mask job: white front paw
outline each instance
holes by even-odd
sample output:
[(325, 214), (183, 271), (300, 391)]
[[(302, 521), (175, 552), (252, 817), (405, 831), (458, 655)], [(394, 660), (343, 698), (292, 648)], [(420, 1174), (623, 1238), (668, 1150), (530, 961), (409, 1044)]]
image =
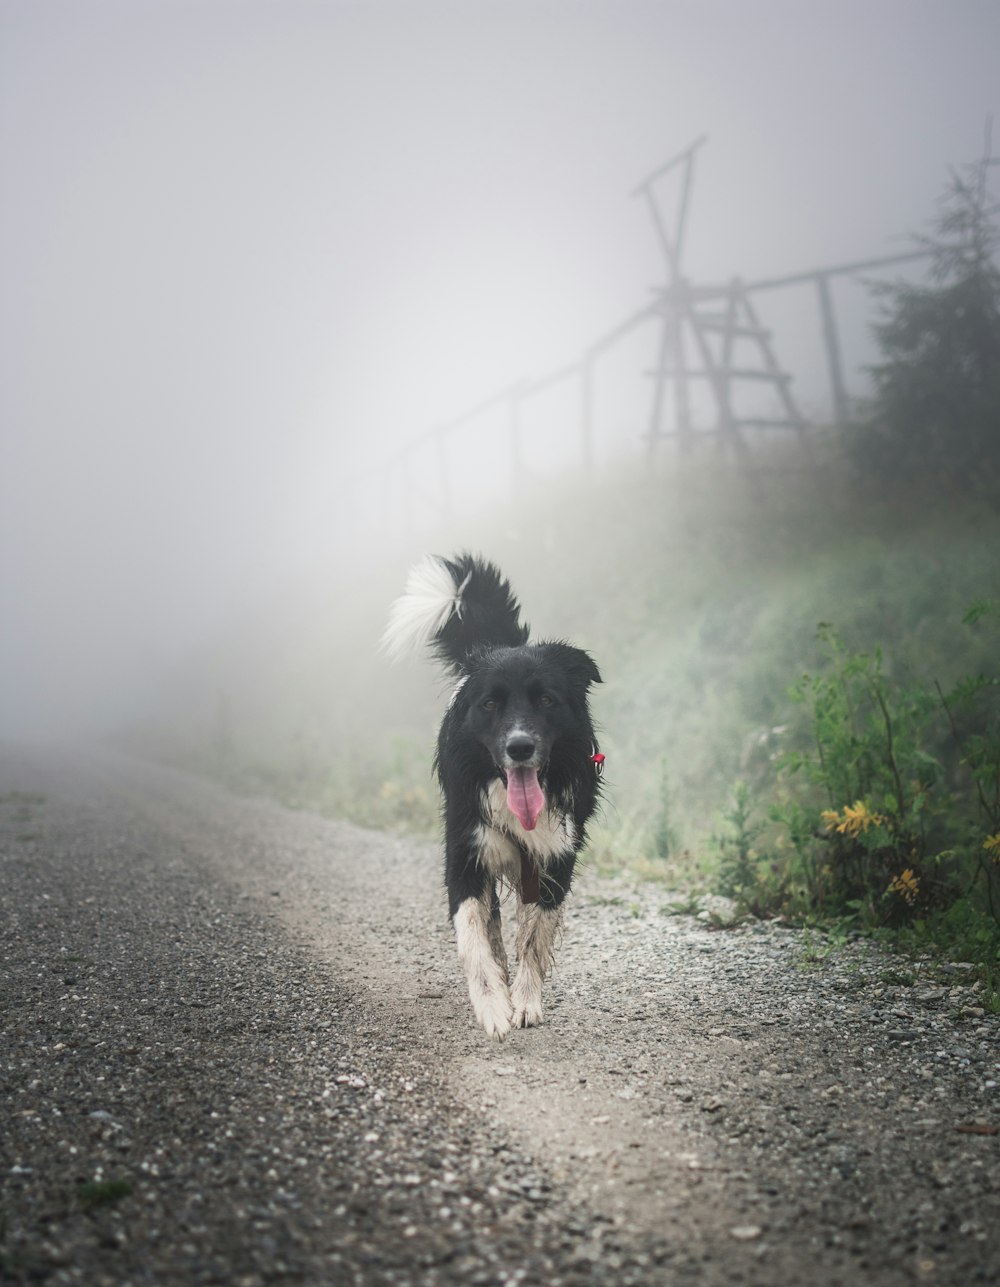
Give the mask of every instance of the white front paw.
[(543, 1021), (543, 1009), (540, 985), (535, 980), (519, 974), (515, 981), (511, 995), (513, 1010), (513, 1026), (518, 1027), (540, 1026)]
[(478, 995), (470, 994), (477, 1020), (489, 1037), (501, 1042), (510, 1030), (513, 1018), (510, 1001), (505, 988), (503, 990), (495, 989), (481, 991)]

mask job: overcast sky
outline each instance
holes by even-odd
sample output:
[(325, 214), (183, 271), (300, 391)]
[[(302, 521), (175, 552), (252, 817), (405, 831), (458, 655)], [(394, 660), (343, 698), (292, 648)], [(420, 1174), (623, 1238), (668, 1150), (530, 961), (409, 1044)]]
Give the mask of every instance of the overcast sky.
[[(260, 0), (0, 0), (0, 733), (93, 715), (165, 671), (258, 588), (334, 556), (345, 481), (396, 443), (511, 382), (575, 360), (583, 346), (643, 303), (662, 274), (656, 244), (632, 189), (652, 169), (703, 133), (685, 267), (695, 280), (761, 276), (906, 249), (906, 236), (930, 215), (950, 165), (978, 155), (987, 114), (1000, 108), (1000, 6), (993, 0), (736, 0), (492, 3)], [(864, 328), (848, 320), (848, 358), (864, 358)]]

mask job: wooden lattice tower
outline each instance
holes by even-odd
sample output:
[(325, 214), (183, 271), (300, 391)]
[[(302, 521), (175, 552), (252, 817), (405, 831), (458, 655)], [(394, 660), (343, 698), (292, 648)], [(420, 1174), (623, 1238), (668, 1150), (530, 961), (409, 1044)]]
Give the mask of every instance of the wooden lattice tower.
[[(652, 373), (654, 385), (648, 440), (650, 455), (667, 435), (663, 423), (667, 390), (673, 390), (675, 431), (681, 451), (690, 451), (695, 437), (711, 432), (738, 455), (746, 454), (745, 428), (789, 428), (801, 433), (805, 424), (790, 391), (791, 376), (781, 369), (771, 343), (771, 334), (762, 324), (742, 283), (736, 278), (727, 287), (693, 285), (683, 274), (683, 254), (697, 152), (707, 140), (703, 136), (647, 177), (633, 193), (644, 200), (650, 213), (667, 269), (667, 285), (657, 290), (657, 308), (661, 321), (658, 361)], [(733, 401), (741, 385), (749, 382), (771, 386), (778, 397), (782, 414), (771, 417), (741, 415)], [(691, 382), (706, 380), (717, 420), (713, 430), (696, 430), (692, 413)], [(663, 210), (660, 181), (669, 173), (680, 170), (680, 190), (675, 216), (669, 222)], [(752, 351), (750, 361), (737, 359), (749, 346)]]

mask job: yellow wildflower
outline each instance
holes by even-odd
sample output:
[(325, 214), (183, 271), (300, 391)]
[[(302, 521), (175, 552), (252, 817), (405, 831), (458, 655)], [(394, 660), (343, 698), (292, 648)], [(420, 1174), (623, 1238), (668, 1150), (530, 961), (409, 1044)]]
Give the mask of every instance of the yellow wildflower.
[(840, 816), (838, 812), (834, 810), (823, 810), (820, 816), (826, 827), (826, 831), (831, 831), (837, 826), (840, 821)]
[(1000, 863), (1000, 831), (992, 835), (987, 837), (983, 844), (983, 848), (990, 853), (994, 863)]
[(912, 904), (917, 898), (919, 891), (919, 879), (910, 868), (905, 870), (890, 883), (887, 892), (895, 892), (901, 895), (908, 904)]
[(852, 806), (844, 806), (843, 816), (836, 828), (839, 833), (855, 838), (860, 834), (867, 831), (870, 827), (883, 824), (886, 820), (884, 816), (871, 811), (864, 801), (859, 800)]

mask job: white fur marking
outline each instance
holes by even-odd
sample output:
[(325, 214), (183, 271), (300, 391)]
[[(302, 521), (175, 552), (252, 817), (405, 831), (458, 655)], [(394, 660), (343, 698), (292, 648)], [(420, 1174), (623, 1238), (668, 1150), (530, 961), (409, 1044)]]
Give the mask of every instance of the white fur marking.
[(411, 569), (407, 579), (404, 594), (391, 605), (389, 620), (380, 643), (380, 648), (395, 660), (409, 651), (427, 645), (445, 625), (453, 614), (461, 615), (461, 597), (470, 577), (466, 577), (461, 586), (456, 586), (450, 571), (442, 561), (429, 554)]
[(516, 944), (517, 968), (511, 993), (514, 1027), (540, 1026), (543, 1018), (542, 985), (551, 967), (555, 942), (561, 924), (562, 908), (547, 908), (537, 904), (522, 904), (518, 911), (518, 928)]
[(468, 586), (474, 572), (470, 569), (461, 583), (456, 589), (454, 597), (454, 609), (457, 616), (461, 621), (463, 610), (463, 598), (464, 592)]
[(474, 840), (479, 864), (492, 876), (513, 884), (520, 871), (520, 854), (512, 840), (504, 833), (491, 826), (479, 826), (474, 834)]
[(460, 904), (454, 917), (458, 955), (467, 981), (471, 1003), (477, 1019), (488, 1035), (501, 1041), (510, 1029), (512, 1016), (509, 993), (505, 976), (491, 946), (489, 923), (489, 908), (482, 900), (469, 898)]
[(456, 685), (451, 694), (448, 704), (448, 710), (452, 708), (459, 694), (464, 686), (468, 681), (470, 675), (463, 675)]
[[(574, 848), (576, 838), (574, 821), (570, 815), (546, 808), (540, 816), (534, 830), (528, 832), (508, 807), (505, 784), (498, 778), (491, 783), (486, 798), (486, 809), (490, 822), (490, 828), (480, 828), (479, 836), (480, 848), (489, 869), (495, 856), (498, 861), (507, 861), (500, 856), (507, 851), (500, 843), (511, 837), (521, 844), (542, 868), (550, 860), (565, 854)], [(519, 857), (515, 851), (514, 856), (519, 866)], [(505, 874), (498, 869), (495, 874)]]

